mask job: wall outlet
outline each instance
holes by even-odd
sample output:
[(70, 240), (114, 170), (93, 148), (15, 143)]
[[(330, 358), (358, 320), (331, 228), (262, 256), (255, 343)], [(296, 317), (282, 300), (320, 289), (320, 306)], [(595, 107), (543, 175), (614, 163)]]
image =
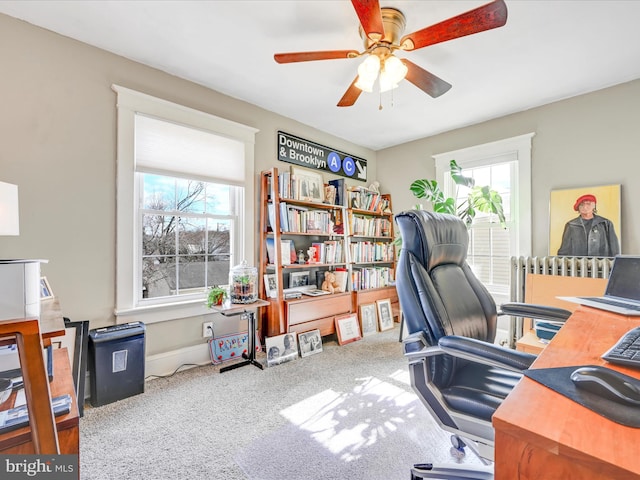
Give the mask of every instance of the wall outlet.
[(213, 336), (213, 322), (204, 322), (203, 325), (202, 323), (203, 327), (202, 336), (205, 338), (209, 338)]

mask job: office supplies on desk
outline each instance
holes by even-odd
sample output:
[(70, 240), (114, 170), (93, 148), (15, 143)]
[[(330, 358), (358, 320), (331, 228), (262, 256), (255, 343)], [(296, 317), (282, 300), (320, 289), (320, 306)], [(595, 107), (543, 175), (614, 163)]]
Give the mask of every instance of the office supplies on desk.
[(587, 367), (581, 367), (575, 370), (570, 377), (576, 387), (596, 394), (601, 397), (606, 398), (615, 402), (627, 405), (640, 405), (640, 380), (628, 376), (616, 371), (600, 366), (589, 366)]
[(560, 299), (607, 311), (630, 316), (640, 316), (640, 257), (636, 256), (621, 256), (615, 257), (604, 295), (600, 297), (557, 297)]
[[(524, 372), (524, 376), (529, 378), (566, 397), (601, 416), (619, 424), (635, 428), (640, 428), (640, 418), (638, 414), (638, 404), (624, 403), (604, 396), (602, 390), (598, 391), (583, 387), (576, 382), (572, 381), (572, 377), (577, 370), (588, 369), (602, 369), (609, 370), (604, 367), (593, 365), (576, 365), (574, 366), (530, 369)], [(611, 370), (612, 374), (629, 378), (636, 386), (640, 385), (639, 380)]]

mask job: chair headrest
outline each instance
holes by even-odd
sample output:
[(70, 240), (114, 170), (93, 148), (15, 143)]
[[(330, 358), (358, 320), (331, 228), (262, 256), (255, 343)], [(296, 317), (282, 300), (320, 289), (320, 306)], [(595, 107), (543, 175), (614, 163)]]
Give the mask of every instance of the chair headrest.
[(399, 228), (402, 239), (402, 248), (411, 252), (429, 271), (440, 265), (447, 264), (456, 264), (461, 265), (465, 262), (468, 248), (469, 236), (465, 223), (454, 215), (436, 213), (424, 210), (409, 210), (396, 215), (395, 220)]

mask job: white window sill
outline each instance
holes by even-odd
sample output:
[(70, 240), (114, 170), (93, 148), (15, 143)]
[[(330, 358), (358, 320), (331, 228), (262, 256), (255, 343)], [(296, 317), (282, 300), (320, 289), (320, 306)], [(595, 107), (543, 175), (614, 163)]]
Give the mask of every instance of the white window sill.
[(148, 324), (199, 316), (206, 315), (212, 315), (216, 313), (207, 307), (205, 299), (199, 299), (188, 301), (168, 304), (141, 306), (128, 309), (119, 309), (115, 311), (116, 323), (121, 324), (139, 321)]

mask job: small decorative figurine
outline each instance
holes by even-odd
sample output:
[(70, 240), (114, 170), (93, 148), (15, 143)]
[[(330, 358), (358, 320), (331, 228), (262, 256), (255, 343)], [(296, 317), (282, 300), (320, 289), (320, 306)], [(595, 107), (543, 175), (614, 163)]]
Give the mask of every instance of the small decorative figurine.
[(298, 255), (298, 264), (305, 264), (305, 256), (303, 252), (303, 250), (299, 250)]
[(317, 263), (316, 251), (317, 251), (316, 247), (313, 247), (313, 246), (309, 248), (307, 252), (308, 258), (308, 262), (306, 263), (312, 264)]

